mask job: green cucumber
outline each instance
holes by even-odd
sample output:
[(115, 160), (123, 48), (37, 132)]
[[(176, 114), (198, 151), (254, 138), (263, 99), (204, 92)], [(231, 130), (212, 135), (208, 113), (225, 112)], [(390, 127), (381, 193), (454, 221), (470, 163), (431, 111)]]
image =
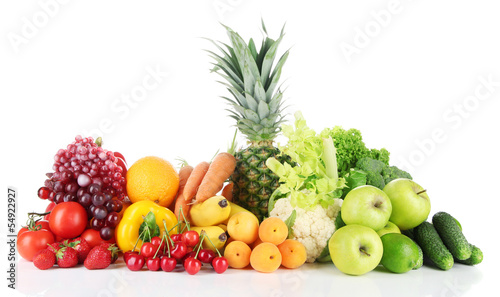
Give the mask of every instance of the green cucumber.
[(453, 267), (454, 262), (452, 254), (448, 250), (442, 241), (439, 235), (433, 225), (426, 221), (414, 228), (414, 232), (415, 240), (422, 249), (424, 255), (430, 259), (437, 267), (443, 270), (447, 270)]
[(483, 258), (483, 254), (481, 250), (476, 246), (471, 244), (472, 252), (470, 258), (469, 258), (465, 260), (457, 260), (457, 262), (468, 265), (476, 265), (482, 262)]
[(438, 212), (433, 216), (432, 221), (436, 230), (441, 238), (443, 242), (448, 249), (454, 257), (459, 260), (465, 260), (471, 257), (472, 250), (471, 246), (467, 241), (461, 230), (460, 226), (457, 224), (457, 220), (449, 214), (445, 212)]

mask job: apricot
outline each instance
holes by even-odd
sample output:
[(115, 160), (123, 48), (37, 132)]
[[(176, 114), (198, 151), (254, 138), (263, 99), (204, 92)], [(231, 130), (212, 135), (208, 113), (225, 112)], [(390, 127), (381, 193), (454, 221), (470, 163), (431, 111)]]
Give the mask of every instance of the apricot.
[(264, 242), (268, 242), (273, 244), (278, 245), (285, 241), (288, 236), (288, 228), (284, 221), (279, 218), (275, 217), (269, 217), (262, 221), (259, 227), (259, 238)]
[(287, 268), (292, 269), (298, 268), (304, 264), (307, 258), (307, 254), (304, 245), (300, 242), (296, 240), (290, 239), (284, 240), (284, 242), (277, 246), (281, 254), (282, 258), (281, 266), (282, 265)]
[(271, 243), (267, 242), (263, 242), (254, 248), (250, 256), (250, 263), (252, 268), (260, 272), (267, 273), (272, 272), (276, 270), (280, 267), (282, 261), (282, 257), (280, 252), (277, 246)]
[(226, 247), (224, 252), (224, 256), (227, 260), (230, 267), (239, 269), (248, 266), (250, 263), (250, 257), (252, 250), (247, 244), (242, 241), (231, 241)]
[(259, 234), (259, 222), (257, 218), (252, 213), (246, 212), (240, 212), (233, 215), (229, 220), (227, 224), (227, 231), (230, 237), (235, 240), (242, 241), (247, 244), (251, 244), (253, 242), (258, 238)]

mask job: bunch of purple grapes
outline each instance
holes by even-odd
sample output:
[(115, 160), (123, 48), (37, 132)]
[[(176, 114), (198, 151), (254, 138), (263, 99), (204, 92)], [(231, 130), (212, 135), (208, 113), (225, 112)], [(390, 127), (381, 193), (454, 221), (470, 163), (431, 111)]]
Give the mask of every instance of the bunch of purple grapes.
[(123, 209), (122, 201), (126, 195), (126, 181), (124, 175), (126, 168), (124, 160), (117, 156), (111, 151), (107, 151), (93, 141), (92, 137), (83, 138), (77, 135), (74, 142), (68, 145), (66, 149), (60, 149), (54, 157), (53, 172), (48, 174), (43, 187), (38, 190), (38, 196), (42, 199), (47, 199), (57, 204), (70, 201), (77, 202), (87, 210), (89, 220), (92, 228), (99, 231), (102, 239), (107, 240), (112, 238), (114, 230), (120, 220), (119, 212)]

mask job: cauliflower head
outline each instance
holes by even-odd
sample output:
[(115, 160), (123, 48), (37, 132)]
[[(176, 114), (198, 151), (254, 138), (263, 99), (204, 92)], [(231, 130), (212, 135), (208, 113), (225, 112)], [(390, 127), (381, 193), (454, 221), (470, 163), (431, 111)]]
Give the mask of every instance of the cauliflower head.
[(285, 221), (295, 209), (296, 213), (296, 219), (292, 227), (293, 237), (304, 245), (307, 253), (307, 262), (314, 262), (326, 246), (335, 229), (335, 219), (341, 209), (342, 199), (335, 199), (335, 203), (329, 206), (325, 210), (321, 205), (317, 205), (311, 209), (307, 210), (297, 207), (292, 206), (290, 196), (276, 200), (274, 207), (270, 213), (270, 216), (277, 217)]

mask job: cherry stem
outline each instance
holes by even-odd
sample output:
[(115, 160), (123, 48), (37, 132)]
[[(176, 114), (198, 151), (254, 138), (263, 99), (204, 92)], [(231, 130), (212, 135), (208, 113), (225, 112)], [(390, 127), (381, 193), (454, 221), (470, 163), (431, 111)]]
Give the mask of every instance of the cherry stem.
[(202, 245), (203, 241), (207, 236), (205, 231), (203, 231), (202, 230), (201, 235), (199, 239), (199, 242), (196, 253), (194, 258), (197, 259), (198, 253), (200, 252)]
[[(171, 257), (170, 248), (170, 244), (173, 244), (173, 240), (171, 238), (169, 234), (168, 228), (167, 228), (165, 220), (163, 220), (164, 229), (166, 233), (167, 234), (163, 234), (162, 239), (166, 236), (169, 241), (166, 245), (168, 250), (168, 254), (170, 258)], [(176, 227), (174, 226), (171, 230)]]
[[(132, 252), (134, 252), (137, 245), (141, 237), (146, 230), (147, 229), (143, 229), (143, 230), (139, 235), (137, 239), (133, 249), (132, 248)], [(140, 255), (140, 250), (139, 253)]]
[(418, 195), (419, 195), (426, 192), (426, 189), (425, 189), (421, 191), (416, 193)]
[[(221, 256), (221, 255), (219, 251), (211, 240), (209, 236), (206, 236), (206, 237), (209, 241), (213, 247), (214, 247), (217, 252), (217, 253), (219, 256), (220, 258)], [(203, 229), (202, 233), (206, 234), (206, 233)]]
[[(190, 224), (186, 217), (185, 217), (184, 213), (182, 209), (182, 206), (180, 206), (180, 212), (182, 216), (183, 220), (185, 223), (188, 231), (190, 231)], [(184, 231), (184, 227), (183, 230), (181, 231)]]

